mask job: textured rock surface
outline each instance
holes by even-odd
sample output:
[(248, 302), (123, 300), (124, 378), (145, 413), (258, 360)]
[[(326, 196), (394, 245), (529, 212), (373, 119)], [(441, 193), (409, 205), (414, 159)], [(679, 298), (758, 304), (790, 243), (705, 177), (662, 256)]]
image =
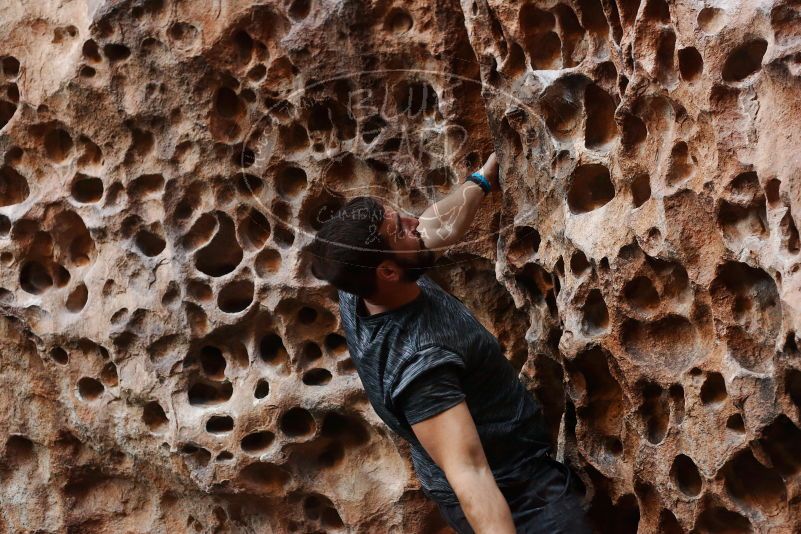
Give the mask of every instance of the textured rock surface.
[(0, 7), (0, 128), (0, 305), (2, 309), (0, 514), (3, 530), (54, 532), (437, 532), (446, 529), (418, 489), (404, 445), (386, 430), (367, 402), (339, 331), (335, 292), (311, 278), (303, 251), (318, 225), (348, 196), (371, 193), (418, 213), (497, 148), (506, 191), (485, 208), (466, 242), (431, 275), (465, 301), (500, 339), (509, 358), (544, 404), (557, 449), (579, 469), (598, 528), (612, 532), (790, 532), (798, 529), (801, 372), (797, 342), (801, 245), (793, 213), (800, 213), (801, 4), (796, 1), (667, 2), (663, 0), (479, 1), (415, 3), (302, 1), (66, 1), (8, 2)]

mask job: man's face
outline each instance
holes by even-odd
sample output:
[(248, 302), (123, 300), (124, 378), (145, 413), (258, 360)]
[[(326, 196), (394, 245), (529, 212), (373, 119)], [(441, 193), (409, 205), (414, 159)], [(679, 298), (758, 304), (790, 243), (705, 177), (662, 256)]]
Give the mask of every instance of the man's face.
[(385, 216), (379, 229), (379, 233), (383, 238), (385, 242), (394, 253), (394, 259), (404, 270), (404, 278), (408, 281), (415, 281), (429, 268), (433, 265), (435, 258), (434, 253), (426, 248), (422, 238), (417, 229), (419, 221), (416, 217), (406, 215), (384, 204)]

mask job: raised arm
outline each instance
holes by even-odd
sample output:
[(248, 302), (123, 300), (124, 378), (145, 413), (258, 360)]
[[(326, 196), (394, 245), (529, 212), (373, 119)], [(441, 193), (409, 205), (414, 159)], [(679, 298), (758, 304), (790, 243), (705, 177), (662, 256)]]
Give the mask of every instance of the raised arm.
[(493, 474), (488, 464), (473, 420), (464, 400), (458, 404), (432, 417), (411, 426), (422, 446), (444, 473), (458, 499), (465, 516), (476, 534), (515, 534), (515, 527), (510, 509), (494, 478)]
[[(444, 198), (428, 207), (420, 216), (418, 229), (427, 249), (440, 253), (446, 248), (456, 243), (466, 234), (485, 195), (481, 187), (474, 182), (466, 181), (458, 186)], [(493, 152), (479, 171), (491, 183), (493, 191), (498, 188), (498, 162)]]

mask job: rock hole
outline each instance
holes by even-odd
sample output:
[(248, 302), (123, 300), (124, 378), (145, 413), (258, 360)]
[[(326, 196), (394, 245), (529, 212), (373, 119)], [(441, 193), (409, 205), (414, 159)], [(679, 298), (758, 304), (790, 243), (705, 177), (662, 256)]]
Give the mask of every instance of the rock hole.
[(329, 383), (333, 375), (326, 369), (322, 368), (316, 368), (308, 371), (303, 374), (302, 380), (304, 384), (312, 386), (321, 386)]
[(201, 466), (207, 465), (211, 458), (211, 453), (207, 449), (191, 444), (185, 444), (180, 448), (180, 452), (190, 457), (192, 461)]
[(394, 7), (389, 12), (384, 21), (384, 26), (385, 30), (398, 34), (404, 33), (410, 30), (413, 25), (413, 19), (406, 10), (398, 7)]
[(294, 0), (288, 10), (289, 17), (295, 20), (300, 20), (308, 16), (311, 8), (311, 0)]
[(775, 178), (768, 181), (765, 185), (765, 193), (767, 200), (771, 207), (778, 207), (780, 204), (780, 191), (781, 181)]
[(240, 473), (243, 481), (258, 490), (270, 493), (280, 493), (290, 479), (290, 475), (282, 468), (271, 463), (265, 462), (255, 462), (245, 467)]
[(740, 452), (733, 458), (727, 462), (722, 469), (724, 480), (724, 487), (732, 497), (747, 507), (760, 509), (765, 512), (771, 511), (780, 507), (787, 500), (787, 491), (782, 477), (772, 469), (767, 468), (755, 458), (750, 450), (746, 449)]
[(71, 153), (73, 146), (73, 141), (70, 135), (64, 129), (53, 129), (46, 134), (44, 138), (44, 144), (45, 152), (48, 158), (57, 163), (64, 161)]
[(336, 467), (338, 465), (344, 460), (345, 451), (344, 447), (340, 442), (334, 441), (329, 444), (317, 458), (317, 463), (319, 467), (324, 469)]
[(242, 451), (250, 453), (256, 453), (267, 449), (274, 440), (274, 434), (269, 431), (257, 431), (249, 434), (242, 438), (240, 444)]
[(627, 283), (624, 287), (624, 296), (628, 303), (635, 309), (643, 311), (649, 311), (658, 307), (660, 300), (659, 296), (650, 279), (644, 276), (638, 276)]
[(189, 404), (195, 406), (201, 406), (218, 404), (223, 403), (229, 400), (233, 393), (233, 388), (229, 380), (221, 383), (205, 382), (196, 382), (189, 388), (187, 392)]
[(254, 260), (254, 267), (257, 275), (261, 278), (267, 278), (273, 275), (279, 271), (281, 267), (282, 259), (281, 255), (277, 250), (268, 248), (259, 253)]
[(6, 440), (5, 447), (5, 462), (13, 466), (20, 466), (35, 459), (34, 443), (26, 437), (21, 435), (12, 435)]
[(689, 149), (686, 142), (680, 141), (675, 144), (671, 150), (669, 166), (666, 178), (668, 186), (677, 186), (686, 180), (692, 173), (692, 164), (690, 161)]
[(199, 301), (207, 301), (211, 299), (213, 295), (211, 288), (208, 284), (197, 280), (189, 280), (187, 283), (187, 294), (192, 298)]
[(282, 363), (288, 359), (288, 354), (281, 338), (278, 334), (270, 333), (262, 337), (259, 346), (259, 354), (263, 361), (275, 365)]
[(50, 357), (57, 363), (62, 365), (66, 365), (69, 361), (69, 356), (67, 352), (61, 347), (56, 346), (52, 348), (49, 353)]
[(213, 110), (216, 114), (225, 119), (235, 119), (242, 115), (244, 111), (244, 107), (239, 98), (233, 90), (227, 87), (220, 87), (217, 91), (214, 98)]
[(398, 114), (404, 114), (410, 118), (416, 117), (421, 113), (429, 115), (438, 109), (438, 97), (437, 93), (430, 84), (419, 82), (415, 83), (403, 82), (394, 87), (394, 97), (396, 104), (396, 110)]
[(578, 0), (577, 4), (581, 19), (582, 26), (591, 32), (606, 35), (609, 29), (605, 14), (599, 0)]
[(236, 187), (240, 194), (244, 196), (251, 196), (258, 197), (264, 187), (264, 183), (262, 179), (253, 175), (249, 174), (240, 173), (236, 182)]
[(648, 383), (643, 388), (643, 404), (640, 409), (640, 413), (645, 423), (646, 429), (646, 438), (650, 443), (655, 445), (661, 443), (664, 439), (667, 433), (669, 420), (669, 409), (664, 391), (658, 384)]
[(623, 415), (623, 393), (621, 387), (610, 372), (608, 363), (610, 356), (601, 347), (594, 346), (579, 353), (573, 361), (567, 366), (570, 373), (570, 381), (583, 389), (584, 405), (577, 407), (577, 416), (585, 421), (592, 435), (596, 436), (601, 439), (604, 447), (609, 451), (610, 439), (617, 439), (622, 427)]
[(519, 226), (514, 228), (514, 239), (509, 248), (509, 260), (516, 264), (525, 262), (529, 258), (538, 251), (541, 240), (539, 233), (535, 228), (528, 226)]
[(233, 271), (243, 258), (243, 252), (237, 243), (235, 236), (235, 227), (233, 222), (225, 213), (217, 212), (218, 229), (212, 240), (204, 247), (195, 253), (195, 265), (199, 271), (210, 276), (217, 277), (223, 276)]
[(303, 192), (307, 185), (307, 176), (304, 170), (298, 167), (292, 166), (286, 166), (280, 170), (277, 176), (277, 190), (280, 195), (286, 198), (292, 198), (297, 196)]
[(302, 306), (299, 310), (297, 314), (297, 318), (300, 323), (306, 325), (312, 324), (316, 321), (318, 316), (318, 312), (313, 308), (306, 306)]
[(702, 489), (703, 482), (697, 467), (693, 460), (686, 455), (680, 454), (674, 460), (670, 472), (671, 479), (676, 487), (685, 495), (689, 497), (694, 497), (699, 495)]
[(318, 344), (313, 342), (308, 342), (303, 345), (301, 350), (300, 365), (303, 367), (307, 366), (322, 357), (322, 352)]
[(569, 6), (559, 3), (553, 9), (558, 21), (558, 25), (562, 38), (562, 60), (564, 68), (574, 67), (580, 63), (585, 58), (587, 51), (587, 46), (584, 38), (585, 30), (580, 24), (575, 12)]
[(580, 122), (581, 116), (581, 86), (586, 83), (586, 77), (574, 75), (569, 75), (557, 80), (546, 89), (540, 102), (545, 118), (546, 125), (553, 136), (561, 140), (569, 139)]
[(801, 242), (799, 239), (799, 233), (795, 224), (790, 209), (780, 221), (779, 227), (781, 234), (781, 243), (783, 248), (790, 254), (797, 254), (801, 249)]
[(646, 140), (647, 134), (647, 129), (644, 122), (637, 116), (631, 113), (624, 113), (622, 116), (622, 133), (621, 142), (624, 147), (628, 149), (633, 149), (639, 146)]
[(785, 392), (790, 398), (790, 399), (797, 409), (801, 410), (801, 371), (794, 369), (788, 369), (785, 376)]
[(360, 419), (356, 417), (343, 415), (336, 412), (328, 412), (324, 417), (321, 430), (321, 436), (334, 440), (348, 447), (357, 447), (365, 444), (370, 440), (369, 431)]
[(728, 416), (726, 423), (726, 428), (736, 433), (741, 434), (745, 433), (745, 427), (744, 422), (742, 416), (738, 413)]
[(634, 320), (628, 320), (623, 323), (621, 331), (622, 342), (627, 352), (640, 361), (656, 363), (677, 372), (682, 371), (699, 357), (698, 348), (698, 334), (692, 323), (685, 317), (678, 315), (669, 315), (657, 321), (645, 323)]
[(218, 296), (218, 306), (223, 312), (230, 313), (238, 313), (246, 309), (253, 302), (254, 288), (253, 282), (249, 280), (241, 280), (228, 283), (223, 287)]
[(254, 392), (254, 397), (258, 399), (262, 399), (266, 397), (269, 393), (269, 384), (265, 379), (260, 379), (257, 383)]
[(157, 194), (163, 190), (164, 186), (164, 177), (160, 174), (144, 174), (136, 178), (129, 183), (126, 190), (129, 197), (140, 200), (152, 195)]
[(703, 59), (701, 55), (695, 47), (686, 47), (678, 51), (679, 68), (682, 79), (686, 81), (694, 81), (700, 76), (703, 70)]
[(713, 506), (705, 509), (700, 515), (697, 522), (697, 526), (701, 531), (710, 533), (725, 532), (731, 534), (749, 534), (754, 532), (748, 519), (740, 514), (718, 506)]
[(257, 250), (263, 247), (270, 235), (270, 225), (268, 219), (260, 212), (253, 208), (247, 211), (247, 215), (240, 220), (238, 228), (241, 242), (243, 247), (250, 250)]
[(78, 313), (85, 307), (88, 297), (88, 290), (85, 284), (81, 283), (68, 295), (66, 302), (66, 309), (72, 313)]
[(637, 174), (632, 181), (631, 186), (632, 199), (634, 208), (638, 208), (651, 198), (650, 176), (646, 173)]
[(198, 358), (204, 372), (208, 377), (217, 380), (223, 380), (227, 363), (220, 349), (211, 345), (205, 345), (200, 351)]
[(525, 264), (521, 272), (515, 275), (515, 281), (522, 286), (533, 302), (538, 303), (542, 302), (545, 298), (546, 294), (550, 293), (553, 286), (552, 275), (535, 262), (531, 262)]
[(102, 197), (104, 189), (103, 183), (100, 178), (87, 176), (78, 173), (72, 183), (71, 190), (71, 194), (78, 202), (85, 203), (94, 203), (100, 201)]
[(17, 106), (15, 102), (11, 102), (4, 100), (0, 100), (0, 129), (2, 129), (13, 117), (17, 110)]
[(191, 24), (184, 22), (175, 22), (168, 28), (167, 33), (168, 38), (181, 46), (191, 45), (198, 38), (198, 28)]
[(713, 34), (718, 32), (722, 27), (725, 21), (724, 18), (724, 10), (714, 7), (705, 7), (698, 13), (697, 22), (702, 31), (708, 34)]
[(230, 432), (234, 427), (234, 421), (232, 417), (228, 416), (211, 416), (206, 423), (206, 431), (213, 434), (220, 434)]
[(665, 0), (647, 0), (643, 13), (643, 18), (647, 20), (655, 21), (663, 23), (670, 23), (671, 20), (669, 6)]
[(672, 384), (669, 389), (669, 395), (671, 399), (672, 407), (672, 413), (676, 424), (679, 425), (683, 422), (685, 411), (685, 405), (684, 388), (679, 384)]
[(36, 261), (28, 261), (22, 265), (20, 272), (20, 285), (23, 290), (34, 295), (40, 294), (50, 288), (54, 283), (49, 271), (40, 263)]
[(751, 204), (745, 206), (722, 200), (718, 209), (718, 223), (721, 227), (725, 236), (731, 240), (742, 240), (750, 236), (764, 238), (768, 236), (766, 208), (763, 196)]
[(112, 63), (122, 61), (128, 58), (131, 54), (130, 49), (126, 46), (122, 44), (110, 43), (103, 46), (103, 52), (107, 59)]
[(762, 59), (767, 49), (767, 42), (763, 39), (754, 39), (739, 46), (732, 51), (727, 58), (723, 67), (722, 74), (723, 81), (732, 82), (741, 81), (761, 69)]
[(217, 221), (213, 214), (206, 213), (199, 216), (190, 229), (181, 239), (181, 243), (183, 247), (189, 250), (193, 250), (210, 240), (217, 228)]
[(591, 84), (586, 87), (584, 96), (586, 116), (585, 131), (585, 144), (587, 148), (596, 150), (603, 149), (617, 137), (617, 127), (614, 117), (616, 104), (609, 94), (595, 84)]
[(609, 325), (609, 317), (608, 310), (600, 290), (598, 289), (592, 289), (589, 293), (582, 308), (583, 317), (582, 324), (582, 328), (587, 335), (597, 335), (606, 331)]
[(579, 276), (585, 272), (590, 266), (590, 264), (585, 255), (582, 251), (577, 250), (571, 255), (570, 266), (571, 271), (575, 276)]
[(309, 411), (300, 407), (296, 407), (290, 409), (281, 416), (279, 423), (280, 428), (284, 434), (290, 437), (302, 437), (314, 433), (315, 429), (315, 424), (314, 419)]
[(81, 399), (85, 401), (92, 401), (97, 399), (101, 396), (105, 389), (101, 382), (91, 377), (84, 377), (78, 380), (78, 392)]
[(304, 126), (300, 124), (295, 123), (288, 126), (280, 125), (279, 128), (279, 138), (285, 151), (290, 153), (305, 150), (309, 144), (308, 132)]
[(253, 50), (253, 40), (247, 32), (243, 30), (237, 30), (232, 36), (232, 44), (237, 57), (240, 63), (248, 63), (251, 58)]
[(801, 469), (801, 458), (798, 453), (801, 449), (801, 431), (785, 414), (780, 414), (770, 425), (763, 430), (759, 443), (769, 456), (773, 467), (783, 475), (788, 477), (796, 475)]
[(287, 249), (293, 246), (295, 238), (294, 232), (285, 224), (281, 220), (278, 220), (273, 228), (273, 239), (275, 243), (279, 248)]
[(159, 432), (165, 429), (169, 421), (164, 410), (160, 404), (155, 401), (150, 401), (143, 406), (142, 420), (147, 427), (151, 432)]
[(585, 164), (578, 167), (573, 173), (568, 186), (567, 200), (570, 211), (574, 214), (586, 213), (602, 207), (614, 198), (615, 192), (608, 169), (604, 166), (599, 164)]
[(12, 56), (5, 56), (0, 62), (0, 67), (4, 76), (8, 78), (15, 78), (19, 75), (20, 65), (19, 60)]
[(166, 248), (166, 241), (161, 236), (144, 229), (137, 232), (134, 241), (136, 246), (145, 256), (152, 257), (159, 255)]
[(330, 333), (325, 337), (324, 341), (324, 345), (329, 354), (335, 355), (339, 355), (345, 353), (348, 349), (346, 339), (342, 336), (336, 333)]

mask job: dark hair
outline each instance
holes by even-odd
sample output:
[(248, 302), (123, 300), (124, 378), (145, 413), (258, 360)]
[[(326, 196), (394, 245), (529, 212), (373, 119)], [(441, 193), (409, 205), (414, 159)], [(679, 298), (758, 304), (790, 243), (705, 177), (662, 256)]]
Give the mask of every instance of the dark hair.
[(385, 216), (384, 208), (379, 201), (372, 197), (362, 196), (351, 199), (320, 227), (309, 250), (312, 254), (311, 263), (311, 272), (316, 278), (327, 281), (340, 290), (363, 297), (369, 297), (376, 291), (376, 267), (383, 261), (392, 257), (378, 230)]

